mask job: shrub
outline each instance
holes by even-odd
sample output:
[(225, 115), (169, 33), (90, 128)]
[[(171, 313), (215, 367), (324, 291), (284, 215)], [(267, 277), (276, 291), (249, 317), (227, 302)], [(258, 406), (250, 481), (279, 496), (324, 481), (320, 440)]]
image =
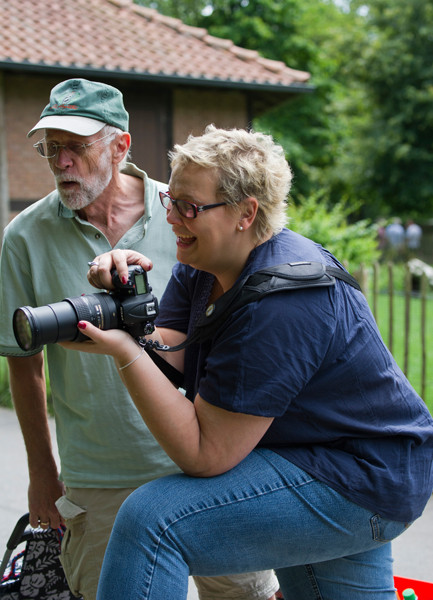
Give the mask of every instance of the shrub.
[(9, 379), (8, 372), (7, 359), (1, 356), (0, 359), (0, 406), (9, 408), (12, 407), (12, 403), (10, 391), (9, 386)]
[(347, 202), (343, 202), (330, 206), (324, 192), (317, 192), (308, 198), (301, 198), (297, 204), (290, 204), (287, 211), (288, 215), (288, 226), (294, 231), (320, 244), (335, 255), (340, 262), (344, 262), (349, 269), (354, 272), (358, 270), (361, 263), (371, 264), (378, 260), (380, 256), (377, 243), (377, 226), (366, 219), (351, 222), (350, 218), (360, 207), (360, 203), (354, 203), (349, 206)]

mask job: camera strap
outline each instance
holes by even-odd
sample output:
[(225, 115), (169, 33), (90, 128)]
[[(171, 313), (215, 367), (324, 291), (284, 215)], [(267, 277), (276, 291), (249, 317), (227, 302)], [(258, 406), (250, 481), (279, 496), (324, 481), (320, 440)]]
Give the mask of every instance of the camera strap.
[(340, 268), (330, 266), (317, 262), (304, 262), (286, 263), (266, 268), (249, 275), (242, 279), (207, 308), (205, 312), (198, 320), (193, 332), (179, 345), (170, 347), (151, 340), (144, 341), (142, 344), (157, 365), (175, 385), (182, 386), (181, 380), (182, 374), (169, 364), (161, 357), (154, 353), (153, 350), (173, 352), (181, 350), (193, 343), (200, 343), (213, 338), (219, 329), (232, 313), (248, 303), (260, 299), (268, 294), (310, 288), (335, 286), (336, 278), (342, 280), (361, 292), (361, 288), (355, 278)]

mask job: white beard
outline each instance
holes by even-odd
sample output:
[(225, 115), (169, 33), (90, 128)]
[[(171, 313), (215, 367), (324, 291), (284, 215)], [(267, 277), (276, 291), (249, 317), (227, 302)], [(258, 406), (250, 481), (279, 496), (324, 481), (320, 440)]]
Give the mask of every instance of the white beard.
[[(89, 178), (84, 178), (62, 174), (55, 175), (56, 185), (61, 201), (67, 208), (77, 211), (86, 207), (96, 200), (108, 186), (112, 178), (111, 152), (105, 152), (99, 156), (98, 169), (94, 171)], [(62, 188), (59, 184), (69, 181), (72, 181), (79, 184), (79, 189), (69, 191)]]

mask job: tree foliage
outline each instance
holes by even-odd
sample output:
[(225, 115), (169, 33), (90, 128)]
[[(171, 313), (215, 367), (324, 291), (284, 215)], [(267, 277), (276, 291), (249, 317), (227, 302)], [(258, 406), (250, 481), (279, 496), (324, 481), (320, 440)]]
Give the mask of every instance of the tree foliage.
[(360, 207), (355, 203), (348, 204), (342, 201), (332, 205), (329, 201), (326, 192), (317, 191), (306, 198), (301, 198), (299, 203), (290, 205), (288, 209), (289, 225), (291, 229), (320, 244), (341, 260), (345, 261), (349, 269), (354, 272), (358, 270), (361, 263), (372, 264), (379, 259), (379, 252), (377, 242), (377, 227), (367, 219), (353, 220), (353, 214), (357, 212)]
[[(365, 18), (365, 37), (362, 45), (356, 52), (354, 46), (350, 47), (351, 65), (346, 70), (351, 80), (362, 86), (369, 117), (357, 128), (349, 148), (350, 162), (353, 166), (353, 191), (368, 199), (371, 206), (384, 212), (390, 210), (397, 214), (423, 215), (433, 208), (433, 99), (433, 3), (423, 0), (369, 0)], [(351, 3), (351, 10), (359, 10), (360, 2), (356, 0)]]
[(335, 38), (345, 22), (353, 18), (341, 12), (332, 1), (320, 0), (311, 0), (307, 3), (297, 0), (286, 0), (282, 2), (274, 0), (140, 0), (141, 4), (154, 7), (164, 14), (178, 17), (188, 24), (206, 28), (211, 35), (230, 39), (237, 45), (258, 51), (267, 58), (283, 61), (293, 68), (311, 71), (315, 93), (298, 95), (254, 122), (254, 128), (270, 132), (284, 148), (296, 175), (293, 196), (307, 195), (322, 184), (322, 172), (335, 162), (335, 150), (341, 137), (340, 122), (332, 113), (332, 100), (337, 83), (338, 56), (335, 50)]
[(136, 4), (155, 9), (162, 14), (176, 18), (178, 18), (187, 24), (196, 25), (196, 21), (207, 4), (205, 0), (134, 0)]
[(233, 40), (235, 44), (258, 51), (265, 57), (283, 61), (291, 67), (311, 72), (315, 93), (297, 96), (257, 119), (253, 127), (270, 132), (284, 147), (295, 174), (293, 193), (295, 200), (325, 190), (331, 204), (357, 199), (358, 215), (376, 216), (381, 215), (420, 216), (433, 209), (433, 180), (431, 176), (433, 155), (433, 3), (426, 0), (280, 0), (135, 0), (192, 25), (207, 28), (210, 34)]

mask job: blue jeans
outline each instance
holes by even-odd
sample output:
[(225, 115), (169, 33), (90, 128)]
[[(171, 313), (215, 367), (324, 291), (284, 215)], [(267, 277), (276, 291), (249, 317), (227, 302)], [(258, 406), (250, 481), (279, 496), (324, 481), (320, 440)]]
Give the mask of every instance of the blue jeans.
[(216, 576), (275, 568), (285, 600), (395, 600), (390, 541), (406, 528), (406, 524), (382, 519), (379, 515), (358, 506), (270, 450), (260, 449), (254, 451), (234, 469), (222, 475), (207, 479), (176, 475), (161, 478), (139, 488), (126, 499), (117, 516), (104, 560), (97, 596), (98, 600), (160, 600), (164, 598), (187, 599), (188, 575)]

